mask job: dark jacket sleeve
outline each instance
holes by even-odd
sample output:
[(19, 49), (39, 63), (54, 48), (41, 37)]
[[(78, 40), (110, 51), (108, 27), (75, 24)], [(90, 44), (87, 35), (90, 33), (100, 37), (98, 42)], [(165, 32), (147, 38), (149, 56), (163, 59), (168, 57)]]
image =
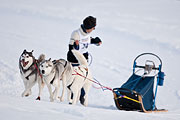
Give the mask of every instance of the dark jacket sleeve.
[(71, 51), (73, 49), (79, 50), (79, 45), (77, 45), (74, 43), (73, 45), (69, 45), (69, 51)]

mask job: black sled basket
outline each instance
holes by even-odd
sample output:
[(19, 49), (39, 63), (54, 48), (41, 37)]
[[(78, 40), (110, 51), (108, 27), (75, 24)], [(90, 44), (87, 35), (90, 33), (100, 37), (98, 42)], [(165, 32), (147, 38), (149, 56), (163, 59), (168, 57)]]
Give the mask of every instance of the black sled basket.
[[(114, 99), (116, 107), (120, 110), (135, 111), (149, 112), (156, 111), (168, 111), (163, 109), (160, 110), (156, 108), (155, 102), (157, 93), (157, 89), (158, 85), (161, 86), (163, 85), (164, 77), (164, 72), (161, 72), (162, 64), (162, 62), (160, 58), (156, 55), (152, 53), (143, 53), (135, 58), (133, 66), (133, 73), (126, 83), (125, 83), (119, 88), (115, 88), (113, 89)], [(137, 65), (136, 60), (143, 55), (150, 55), (154, 56), (160, 61), (158, 67), (155, 66), (154, 62), (150, 60), (146, 60), (145, 65), (143, 66)], [(142, 69), (144, 70), (142, 75), (137, 75), (136, 72), (137, 72), (136, 69), (138, 68)], [(149, 75), (153, 70), (156, 71), (158, 71), (158, 74), (153, 75)], [(155, 93), (153, 92), (154, 90), (154, 82), (155, 78), (157, 79), (155, 91)]]

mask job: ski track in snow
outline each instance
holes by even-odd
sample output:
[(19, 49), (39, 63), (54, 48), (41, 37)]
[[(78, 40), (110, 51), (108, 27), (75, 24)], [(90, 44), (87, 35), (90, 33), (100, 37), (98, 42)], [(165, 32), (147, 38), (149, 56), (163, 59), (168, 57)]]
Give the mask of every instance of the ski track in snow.
[(1, 89), (0, 94), (4, 94), (16, 96), (16, 95), (20, 94), (20, 90), (21, 91), (23, 87), (22, 85), (22, 81), (18, 72), (19, 71), (15, 71), (17, 70), (11, 67), (13, 66), (9, 66), (11, 65), (5, 63), (5, 62), (0, 61), (0, 78), (1, 82), (0, 83), (0, 87), (2, 90)]

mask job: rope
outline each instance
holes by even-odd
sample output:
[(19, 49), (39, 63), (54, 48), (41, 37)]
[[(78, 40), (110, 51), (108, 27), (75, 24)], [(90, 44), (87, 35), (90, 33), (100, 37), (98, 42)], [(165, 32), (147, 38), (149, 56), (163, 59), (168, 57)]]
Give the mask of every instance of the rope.
[(93, 85), (92, 86), (93, 88), (98, 89), (102, 89), (102, 87), (97, 87)]
[(89, 53), (87, 54), (89, 55), (91, 59), (90, 58), (89, 65), (87, 66), (91, 66), (93, 59), (92, 55)]
[(41, 78), (42, 78), (42, 76), (36, 64), (36, 62), (34, 65), (38, 72)]
[(98, 84), (99, 85), (101, 86), (99, 87), (95, 87), (94, 85), (94, 88), (98, 89), (102, 89), (104, 92), (105, 88), (104, 90), (103, 88), (99, 81), (94, 78), (93, 78)]
[[(90, 81), (98, 85), (102, 88), (103, 92), (105, 90), (109, 90), (113, 92), (113, 89), (109, 87), (103, 85), (97, 81), (90, 79), (85, 76), (84, 76), (76, 71), (75, 70), (76, 74), (71, 74), (74, 75), (78, 75), (85, 78)], [(99, 88), (98, 87), (98, 89), (99, 89)]]

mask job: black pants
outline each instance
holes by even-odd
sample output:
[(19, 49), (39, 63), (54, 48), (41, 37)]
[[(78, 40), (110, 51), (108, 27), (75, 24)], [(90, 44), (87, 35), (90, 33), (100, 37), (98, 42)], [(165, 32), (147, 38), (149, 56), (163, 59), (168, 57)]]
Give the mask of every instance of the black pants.
[[(71, 51), (68, 51), (67, 56), (67, 60), (70, 62), (74, 63), (78, 63), (78, 61)], [(83, 54), (87, 61), (88, 59), (88, 52), (84, 53)]]

